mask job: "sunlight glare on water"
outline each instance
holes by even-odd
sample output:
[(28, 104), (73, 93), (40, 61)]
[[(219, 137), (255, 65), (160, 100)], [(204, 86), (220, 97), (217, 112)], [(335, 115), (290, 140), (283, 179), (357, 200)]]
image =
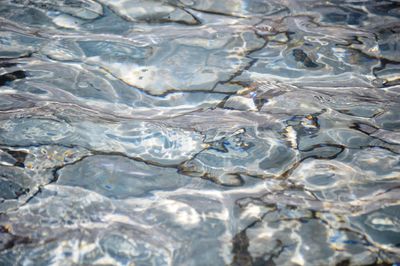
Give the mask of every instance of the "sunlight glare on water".
[(0, 0), (0, 265), (343, 265), (398, 265), (400, 258), (400, 3), (396, 0), (306, 0)]

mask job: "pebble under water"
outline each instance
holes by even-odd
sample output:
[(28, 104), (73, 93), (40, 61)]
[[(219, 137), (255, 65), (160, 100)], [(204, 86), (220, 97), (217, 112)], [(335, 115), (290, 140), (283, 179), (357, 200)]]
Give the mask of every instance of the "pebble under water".
[(228, 0), (0, 0), (0, 265), (342, 265), (398, 265), (400, 261), (400, 2), (396, 0)]

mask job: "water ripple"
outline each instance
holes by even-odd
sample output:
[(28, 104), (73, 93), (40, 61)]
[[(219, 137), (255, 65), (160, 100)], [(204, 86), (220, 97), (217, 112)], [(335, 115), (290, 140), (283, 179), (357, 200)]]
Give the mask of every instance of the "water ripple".
[(375, 1), (232, 0), (228, 3), (214, 0), (2, 0), (0, 6), (0, 265), (397, 265), (400, 261), (399, 175), (400, 171), (400, 5), (397, 0)]

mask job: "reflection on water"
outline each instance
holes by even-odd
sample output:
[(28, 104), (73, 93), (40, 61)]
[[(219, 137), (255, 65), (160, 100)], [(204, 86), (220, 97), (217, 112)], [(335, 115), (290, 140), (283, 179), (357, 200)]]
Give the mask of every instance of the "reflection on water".
[(400, 262), (400, 4), (397, 0), (373, 1), (330, 0), (326, 1), (272, 0), (1, 0), (0, 8), (0, 265), (384, 265)]

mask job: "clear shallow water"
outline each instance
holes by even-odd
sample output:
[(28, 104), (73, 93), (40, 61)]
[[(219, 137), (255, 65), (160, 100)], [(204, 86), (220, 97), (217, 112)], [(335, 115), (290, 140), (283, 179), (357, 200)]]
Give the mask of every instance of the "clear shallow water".
[(400, 260), (400, 3), (396, 1), (294, 1), (233, 0), (229, 1), (185, 0), (180, 1), (108, 0), (0, 0), (0, 198), (0, 265), (275, 265), (391, 265)]

